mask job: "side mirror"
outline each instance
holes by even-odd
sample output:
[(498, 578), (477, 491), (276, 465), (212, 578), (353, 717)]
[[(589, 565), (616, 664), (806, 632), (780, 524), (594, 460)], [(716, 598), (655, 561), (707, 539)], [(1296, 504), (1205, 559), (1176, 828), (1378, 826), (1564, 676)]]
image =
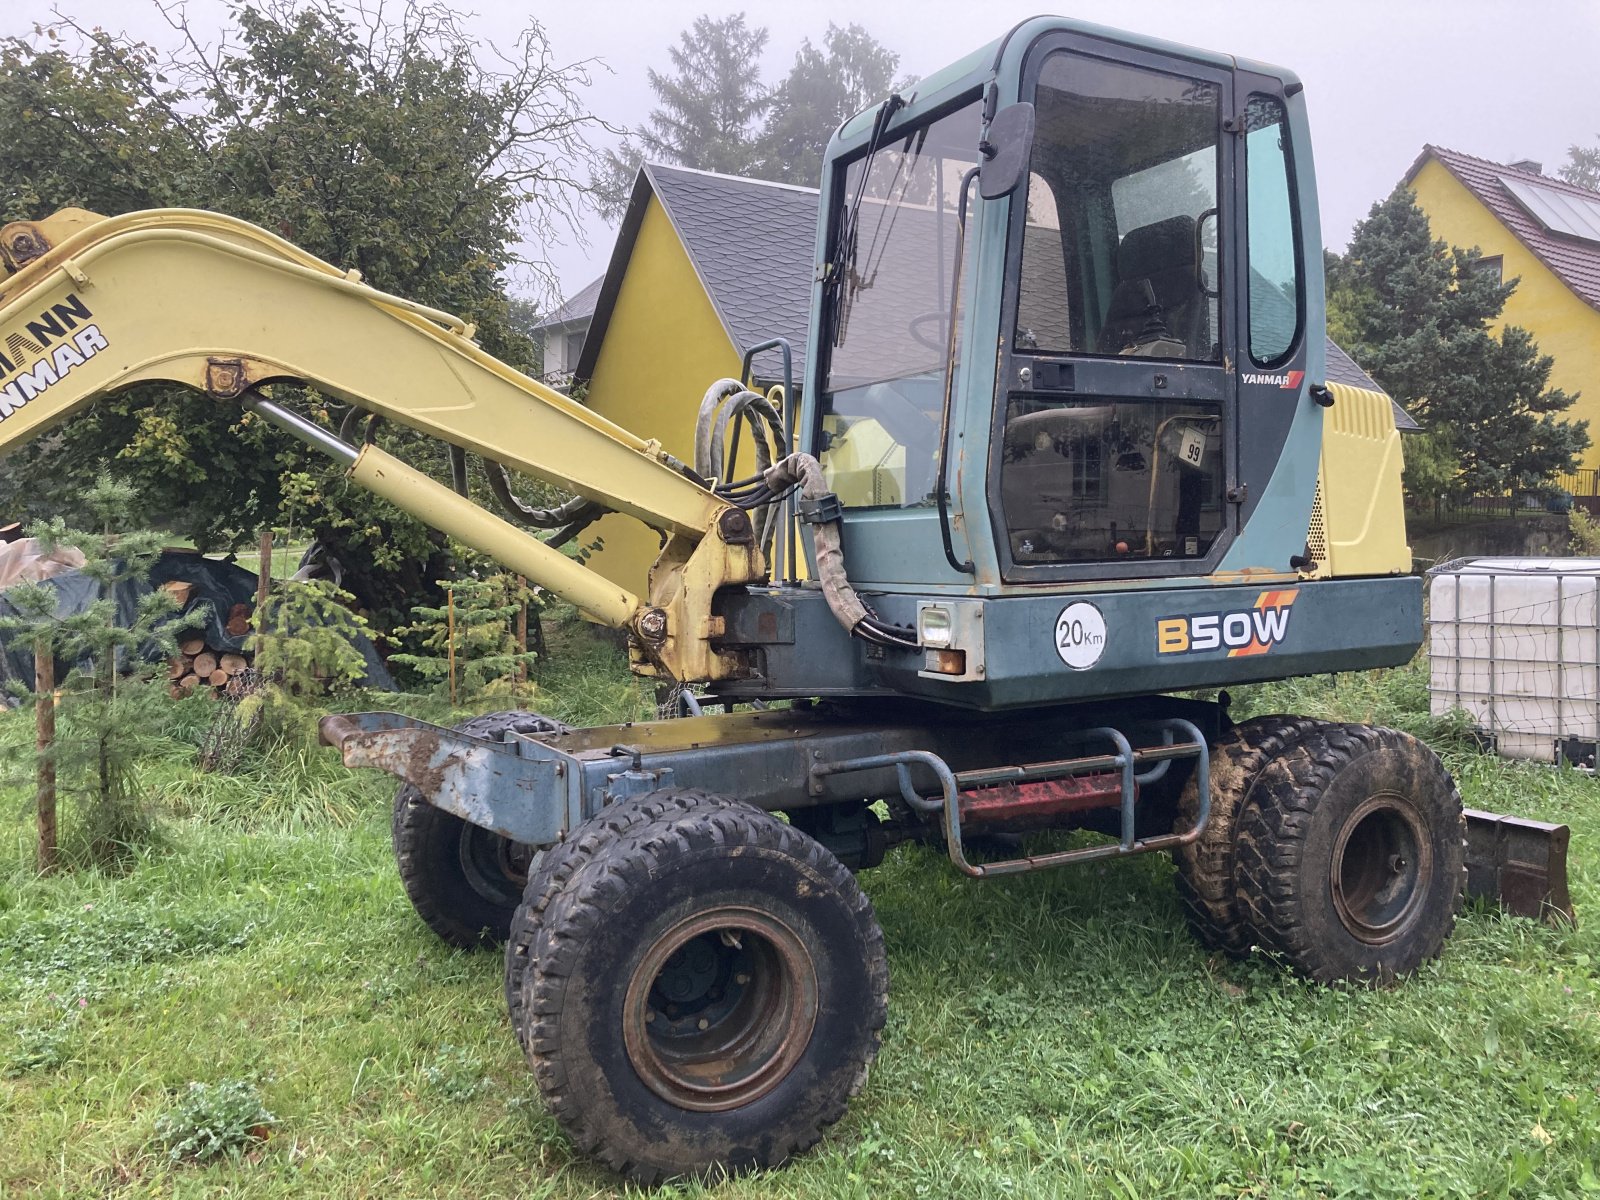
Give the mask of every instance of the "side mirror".
[(982, 160), (979, 169), (979, 192), (984, 199), (996, 199), (1010, 194), (1026, 176), (1035, 132), (1036, 114), (1032, 103), (1017, 103), (1000, 110), (990, 122), (986, 137), (978, 144)]

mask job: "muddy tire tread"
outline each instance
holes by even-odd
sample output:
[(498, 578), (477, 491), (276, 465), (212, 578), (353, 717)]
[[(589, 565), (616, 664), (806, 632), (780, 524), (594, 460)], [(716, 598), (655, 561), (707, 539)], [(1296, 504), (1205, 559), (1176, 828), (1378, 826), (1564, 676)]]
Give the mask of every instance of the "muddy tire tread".
[[(404, 783), (397, 791), (391, 815), (391, 840), (401, 882), (418, 916), (440, 939), (455, 947), (471, 949), (497, 945), (507, 936), (504, 929), (492, 927), (470, 928), (450, 907), (450, 898), (439, 893), (438, 882), (430, 874), (424, 852), (439, 839), (459, 836), (460, 819), (429, 804), (415, 786)], [(480, 737), (497, 737), (509, 729), (521, 727), (534, 728), (541, 722), (552, 731), (568, 729), (564, 724), (535, 712), (492, 712), (465, 721), (454, 727), (457, 731)]]
[[(1266, 765), (1321, 724), (1313, 719), (1290, 715), (1267, 715), (1241, 722), (1213, 746), (1210, 763), (1212, 802), (1207, 828), (1198, 840), (1174, 851), (1177, 898), (1193, 933), (1206, 949), (1241, 958), (1251, 949), (1252, 931), (1238, 911), (1235, 893), (1235, 830), (1240, 810)], [(1192, 775), (1179, 800), (1180, 827), (1191, 828), (1198, 814), (1198, 781)]]
[[(1281, 769), (1262, 779), (1238, 818), (1235, 887), (1237, 909), (1255, 944), (1318, 983), (1331, 983), (1348, 978), (1323, 954), (1324, 949), (1303, 921), (1297, 869), (1316, 803), (1340, 771), (1362, 755), (1384, 748), (1431, 752), (1411, 735), (1388, 727), (1328, 722), (1287, 749), (1277, 760)], [(1454, 927), (1465, 896), (1466, 821), (1461, 816), (1459, 835), (1464, 854), (1442, 940), (1422, 961), (1436, 959)], [(1460, 797), (1452, 779), (1451, 791), (1459, 811)], [(1384, 983), (1390, 980), (1373, 978), (1368, 983)]]
[(724, 802), (721, 796), (694, 789), (665, 789), (611, 804), (577, 828), (572, 837), (544, 852), (525, 889), (524, 896), (513, 917), (505, 949), (504, 992), (511, 1025), (526, 1055), (522, 982), (531, 960), (538, 930), (551, 896), (565, 887), (574, 874), (640, 825), (675, 814), (687, 813), (702, 807), (713, 808)]
[(818, 842), (767, 813), (740, 802), (700, 791), (675, 790), (650, 794), (586, 830), (551, 867), (549, 888), (536, 922), (535, 943), (524, 971), (525, 1003), (513, 1014), (525, 1052), (549, 1109), (578, 1149), (640, 1185), (651, 1186), (673, 1174), (658, 1165), (628, 1157), (611, 1144), (602, 1114), (594, 1114), (575, 1096), (560, 1056), (561, 1049), (553, 1023), (572, 975), (574, 954), (627, 892), (651, 878), (669, 847), (680, 852), (723, 846), (773, 849), (802, 860), (846, 901), (865, 947), (871, 1004), (866, 1016), (867, 1050), (847, 1087), (818, 1112), (800, 1121), (794, 1115), (751, 1160), (720, 1167), (713, 1174), (734, 1174), (776, 1166), (820, 1141), (826, 1128), (840, 1119), (865, 1083), (887, 1019), (888, 969), (883, 937), (870, 902), (848, 870)]

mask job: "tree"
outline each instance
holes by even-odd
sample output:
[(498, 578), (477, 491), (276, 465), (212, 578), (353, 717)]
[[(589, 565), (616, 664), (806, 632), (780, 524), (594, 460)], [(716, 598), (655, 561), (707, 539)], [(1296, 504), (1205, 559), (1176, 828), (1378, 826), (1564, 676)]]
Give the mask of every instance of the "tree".
[[(49, 582), (15, 583), (5, 594), (16, 615), (0, 617), (0, 635), (35, 647), (38, 666), (32, 700), (39, 708), (39, 740), (32, 756), (38, 782), (39, 866), (51, 870), (56, 862), (56, 791), (80, 799), (79, 841), (89, 862), (113, 861), (149, 833), (134, 767), (167, 707), (166, 672), (155, 668), (176, 654), (175, 632), (201, 623), (205, 614), (195, 611), (176, 619), (177, 605), (168, 591), (141, 587), (167, 539), (160, 532), (128, 530), (125, 522), (134, 505), (132, 489), (103, 475), (83, 493), (84, 507), (95, 518), (96, 530), (74, 530), (58, 516), (28, 529), (46, 552), (70, 546), (85, 555), (81, 573), (98, 585), (98, 597), (76, 612), (60, 614), (57, 588)], [(57, 687), (57, 659), (70, 665)]]
[(1569, 149), (1569, 161), (1559, 171), (1559, 176), (1568, 183), (1600, 193), (1600, 145), (1585, 147), (1574, 144)]
[(772, 92), (769, 113), (759, 142), (760, 156), (755, 172), (760, 178), (814, 187), (820, 179), (823, 156), (830, 137), (844, 120), (894, 90), (899, 56), (876, 41), (862, 26), (853, 23), (843, 29), (830, 22), (820, 50), (807, 38), (803, 43), (787, 76)]
[(702, 14), (668, 51), (672, 70), (669, 74), (650, 69), (646, 75), (657, 100), (644, 125), (629, 132), (618, 149), (609, 152), (592, 185), (601, 214), (614, 219), (625, 210), (638, 167), (644, 160), (655, 159), (697, 169), (736, 175), (749, 174), (758, 157), (759, 119), (770, 103), (770, 94), (759, 79), (759, 63), (770, 35), (764, 27), (749, 28), (743, 12), (718, 20)]
[(442, 685), (452, 706), (462, 693), (474, 697), (491, 690), (508, 693), (520, 701), (519, 691), (538, 655), (526, 647), (527, 607), (538, 602), (538, 595), (515, 575), (502, 572), (483, 577), (440, 582), (448, 598), (445, 607), (418, 606), (414, 611), (417, 621), (410, 631), (420, 636), (424, 652), (416, 655), (397, 655), (392, 659), (413, 667), (424, 679)]
[(1429, 470), (1436, 478), (1442, 453), (1455, 463), (1452, 491), (1466, 496), (1546, 487), (1556, 473), (1573, 470), (1579, 453), (1589, 444), (1586, 422), (1563, 419), (1578, 396), (1548, 386), (1553, 359), (1540, 353), (1529, 331), (1513, 325), (1490, 331), (1518, 283), (1478, 269), (1481, 252), (1453, 247), (1432, 237), (1427, 217), (1402, 185), (1356, 226), (1347, 254), (1333, 264), (1328, 277), (1333, 322), (1349, 339), (1349, 349), (1381, 385), (1441, 440), (1426, 456)]
[[(473, 320), (484, 347), (520, 368), (537, 369), (532, 345), (512, 326), (503, 273), (519, 263), (548, 278), (549, 268), (516, 252), (575, 222), (589, 153), (583, 135), (595, 124), (578, 99), (588, 65), (559, 63), (536, 23), (496, 58), (467, 31), (451, 6), (429, 0), (350, 8), (334, 0), (270, 0), (234, 9), (233, 23), (214, 47), (174, 9), (167, 10), (178, 48), (168, 53), (66, 20), (31, 39), (0, 40), (0, 208), (9, 218), (38, 217), (69, 204), (109, 213), (171, 204), (211, 209), (253, 220), (339, 265), (359, 269), (367, 282)], [(283, 522), (288, 477), (310, 476), (317, 504), (301, 520), (344, 566), (344, 583), (381, 624), (395, 623), (455, 570), (443, 537), (344, 482), (337, 468), (263, 422), (192, 393), (145, 387), (105, 401), (6, 462), (12, 501), (40, 511), (74, 511), (73, 482), (99, 463), (138, 485), (148, 511), (206, 549), (230, 549)], [(386, 427), (386, 447), (447, 478), (445, 454), (416, 434)], [(337, 425), (346, 410), (326, 397), (276, 389), (322, 425)]]
[(719, 21), (702, 15), (669, 51), (674, 71), (669, 76), (651, 70), (648, 77), (658, 99), (646, 125), (628, 133), (619, 149), (609, 152), (592, 188), (602, 215), (614, 220), (625, 210), (639, 165), (648, 158), (695, 168), (807, 186), (818, 184), (824, 150), (835, 129), (849, 116), (911, 81), (894, 82), (899, 58), (856, 23), (843, 28), (829, 24), (820, 49), (806, 38), (784, 80), (768, 90), (750, 67), (759, 60), (769, 38), (766, 28), (749, 28), (742, 13)]

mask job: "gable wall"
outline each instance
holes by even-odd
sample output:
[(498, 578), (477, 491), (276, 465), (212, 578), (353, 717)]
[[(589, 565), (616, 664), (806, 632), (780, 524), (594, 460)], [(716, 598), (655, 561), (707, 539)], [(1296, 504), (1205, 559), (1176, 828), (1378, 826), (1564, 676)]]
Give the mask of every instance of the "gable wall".
[[(659, 200), (652, 195), (635, 241), (584, 399), (593, 410), (639, 436), (659, 440), (667, 451), (692, 465), (694, 425), (701, 398), (715, 380), (739, 373), (739, 358)], [(603, 518), (580, 537), (585, 543), (602, 537), (604, 545), (589, 561), (589, 565), (616, 583), (644, 596), (648, 570), (659, 550), (659, 536), (635, 520), (615, 514)], [(752, 452), (746, 446), (739, 455), (740, 474), (753, 470)]]
[(1581, 396), (1567, 414), (1571, 419), (1588, 419), (1592, 442), (1581, 463), (1586, 467), (1600, 467), (1600, 312), (1583, 302), (1456, 179), (1440, 162), (1430, 157), (1411, 183), (1418, 204), (1429, 218), (1433, 236), (1462, 247), (1478, 246), (1485, 255), (1503, 255), (1503, 278), (1521, 277), (1519, 285), (1506, 304), (1502, 321), (1531, 331), (1542, 352), (1555, 358), (1550, 384)]

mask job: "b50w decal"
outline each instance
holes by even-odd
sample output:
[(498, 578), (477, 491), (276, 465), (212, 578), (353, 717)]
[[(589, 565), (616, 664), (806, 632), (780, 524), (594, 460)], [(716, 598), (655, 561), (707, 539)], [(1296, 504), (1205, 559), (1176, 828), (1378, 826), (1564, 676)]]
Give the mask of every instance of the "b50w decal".
[(1263, 591), (1252, 608), (1193, 615), (1179, 615), (1158, 619), (1156, 629), (1158, 655), (1208, 652), (1226, 648), (1230, 658), (1265, 654), (1286, 637), (1290, 623), (1291, 609), (1299, 589)]

